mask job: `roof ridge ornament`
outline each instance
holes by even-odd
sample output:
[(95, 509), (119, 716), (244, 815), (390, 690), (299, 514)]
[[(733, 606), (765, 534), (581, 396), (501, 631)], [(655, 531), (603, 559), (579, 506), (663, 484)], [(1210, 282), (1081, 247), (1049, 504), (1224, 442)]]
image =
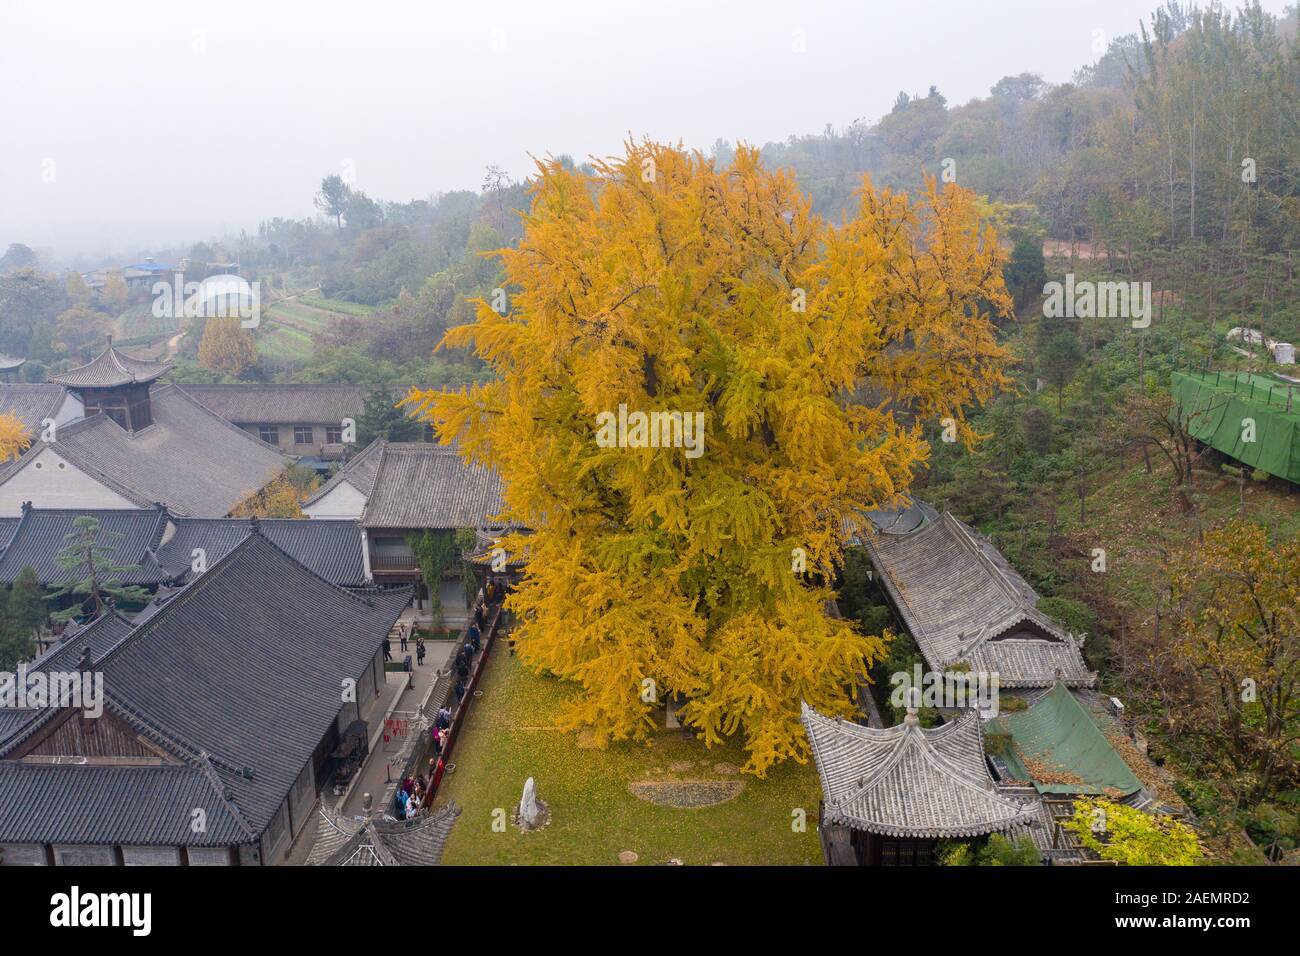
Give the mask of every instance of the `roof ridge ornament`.
[(920, 688), (913, 686), (908, 688), (907, 695), (907, 703), (906, 714), (904, 718), (904, 724), (908, 727), (919, 728), (919, 707), (921, 700), (921, 693)]

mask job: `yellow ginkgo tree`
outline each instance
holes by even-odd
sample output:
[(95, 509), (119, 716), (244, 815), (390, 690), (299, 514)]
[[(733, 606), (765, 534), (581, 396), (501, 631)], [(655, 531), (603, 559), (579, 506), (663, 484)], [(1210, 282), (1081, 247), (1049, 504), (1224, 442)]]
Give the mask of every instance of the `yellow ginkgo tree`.
[(30, 438), (22, 421), (12, 414), (0, 413), (0, 463), (15, 459), (22, 455), (30, 445)]
[(985, 401), (1007, 382), (990, 312), (1009, 312), (996, 237), (981, 225), (971, 192), (930, 182), (918, 200), (864, 184), (856, 214), (835, 226), (816, 216), (790, 175), (763, 169), (756, 149), (741, 149), (728, 169), (680, 148), (645, 142), (587, 172), (539, 161), (520, 245), (499, 251), (507, 281), (477, 309), (476, 322), (449, 330), (442, 346), (469, 347), (497, 373), (492, 381), (463, 392), (415, 392), (407, 399), (463, 454), (500, 472), (510, 521), (527, 529), (527, 574), (510, 601), (519, 621), (514, 642), (523, 663), (576, 683), (563, 725), (591, 728), (599, 741), (645, 737), (666, 697), (681, 695), (680, 718), (710, 744), (742, 734), (754, 774), (785, 758), (805, 759), (807, 745), (799, 725), (800, 699), (828, 714), (850, 715), (857, 683), (884, 651), (884, 641), (826, 613), (846, 532), (861, 523), (860, 511), (897, 500), (928, 453), (924, 429), (942, 427), (969, 441), (963, 408)]

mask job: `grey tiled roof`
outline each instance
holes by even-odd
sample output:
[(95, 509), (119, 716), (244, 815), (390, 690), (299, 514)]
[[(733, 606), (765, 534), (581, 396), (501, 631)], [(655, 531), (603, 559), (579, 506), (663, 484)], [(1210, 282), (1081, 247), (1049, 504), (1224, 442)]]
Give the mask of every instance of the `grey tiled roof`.
[(227, 420), (239, 424), (312, 425), (339, 425), (344, 418), (358, 419), (363, 410), (365, 389), (361, 385), (336, 384), (218, 384), (216, 385), (183, 385), (187, 393)]
[[(0, 760), (0, 839), (7, 843), (224, 846), (253, 843), (257, 834), (248, 833), (219, 791), (220, 776), (195, 765), (128, 766), (27, 764)], [(191, 826), (196, 807), (206, 812), (206, 830), (196, 833)]]
[(40, 435), (43, 421), (55, 417), (67, 394), (65, 386), (54, 384), (0, 384), (0, 414), (14, 415), (22, 422), (30, 437), (34, 438)]
[(440, 861), (445, 841), (460, 811), (454, 803), (449, 803), (430, 814), (408, 821), (393, 821), (371, 817), (358, 820), (339, 817), (320, 807), (316, 840), (307, 860), (308, 865), (339, 866), (422, 866), (437, 865)]
[[(343, 680), (361, 677), (410, 597), (407, 589), (374, 593), (363, 598), (327, 583), (259, 535), (251, 535), (134, 629), (94, 665), (103, 674), (107, 709), (182, 763), (180, 768), (71, 767), (0, 760), (0, 842), (150, 843), (211, 845), (247, 842), (266, 828), (342, 707)], [(190, 833), (190, 810), (196, 806), (208, 811), (209, 832)], [(31, 732), (27, 729), (0, 744), (0, 755), (10, 752)]]
[[(940, 518), (939, 513), (929, 505), (918, 499), (906, 498), (894, 507), (884, 507), (862, 512), (861, 516), (869, 521), (872, 528), (879, 534), (892, 535), (911, 533)], [(859, 530), (862, 522), (851, 522), (846, 518), (844, 529), (848, 545), (861, 546), (864, 537)]]
[(973, 711), (940, 728), (925, 730), (911, 718), (893, 728), (877, 729), (825, 717), (803, 704), (802, 716), (823, 788), (825, 822), (889, 836), (936, 838), (971, 837), (1004, 830), (1033, 818), (1034, 807), (1007, 797), (998, 792), (985, 763), (979, 718)]
[(1084, 665), (1078, 642), (1036, 607), (1038, 596), (993, 545), (947, 512), (938, 518), (907, 534), (876, 534), (867, 541), (868, 552), (892, 600), (932, 669), (939, 670), (958, 662), (968, 662), (973, 671), (996, 672), (1003, 687), (1052, 685), (1058, 677), (1071, 686), (1090, 686), (1097, 676)]
[(421, 443), (385, 443), (381, 449), (375, 481), (359, 523), (366, 528), (418, 528), (447, 529), (500, 524), (496, 516), (504, 506), (500, 479), (495, 473), (477, 465), (466, 463), (454, 447)]
[(341, 484), (348, 483), (367, 499), (373, 487), (379, 464), (380, 456), (385, 443), (384, 439), (376, 439), (355, 455), (326, 482), (303, 502), (308, 506), (320, 500)]
[(112, 387), (135, 383), (145, 383), (154, 381), (173, 367), (172, 363), (136, 358), (112, 346), (110, 339), (108, 347), (90, 363), (50, 377), (51, 382), (72, 387)]
[(0, 370), (12, 370), (21, 367), (27, 360), (23, 358), (18, 358), (0, 352)]
[(66, 536), (74, 532), (76, 519), (84, 515), (100, 520), (100, 533), (97, 538), (100, 546), (113, 549), (108, 558), (118, 565), (137, 565), (138, 569), (119, 576), (122, 583), (148, 585), (160, 583), (170, 577), (159, 565), (154, 556), (167, 526), (168, 516), (164, 509), (156, 507), (151, 509), (109, 509), (91, 510), (26, 508), (10, 536), (0, 539), (0, 584), (11, 585), (25, 567), (32, 567), (42, 585), (60, 585), (67, 579), (67, 573), (58, 564), (57, 553), (67, 545)]
[[(331, 583), (343, 587), (359, 587), (365, 582), (364, 557), (360, 530), (356, 523), (348, 520), (296, 519), (260, 519), (258, 526), (263, 534), (291, 557)], [(177, 520), (174, 534), (158, 552), (158, 559), (171, 578), (182, 579), (190, 574), (194, 549), (202, 549), (209, 567), (251, 533), (252, 521), (245, 518), (182, 518)]]
[(153, 424), (132, 434), (103, 414), (60, 427), (53, 445), (37, 442), (0, 477), (0, 483), (47, 447), (142, 509), (160, 501), (178, 515), (223, 517), (249, 494), (261, 489), (290, 463), (279, 451), (216, 415), (172, 384), (151, 389)]

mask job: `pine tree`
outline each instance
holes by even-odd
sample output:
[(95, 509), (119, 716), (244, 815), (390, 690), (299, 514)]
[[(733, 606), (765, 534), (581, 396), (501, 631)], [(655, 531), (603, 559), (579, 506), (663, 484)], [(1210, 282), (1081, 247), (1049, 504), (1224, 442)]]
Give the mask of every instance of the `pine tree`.
[(404, 408), (399, 408), (388, 386), (378, 386), (367, 393), (363, 401), (363, 410), (357, 421), (357, 446), (364, 447), (381, 437), (393, 442), (419, 441), (425, 425), (410, 416)]
[(34, 639), (39, 631), (47, 623), (49, 615), (35, 571), (26, 566), (18, 575), (12, 588), (7, 592), (0, 590), (0, 670), (11, 670), (17, 662), (31, 658), (35, 649)]
[(65, 546), (56, 554), (56, 561), (66, 574), (60, 587), (47, 596), (51, 602), (70, 594), (81, 599), (69, 607), (50, 616), (56, 621), (68, 621), (82, 614), (89, 603), (92, 619), (97, 619), (104, 611), (107, 600), (143, 602), (149, 598), (148, 592), (142, 587), (122, 584), (122, 578), (126, 573), (139, 569), (139, 565), (119, 565), (111, 559), (115, 548), (102, 542), (121, 538), (120, 534), (103, 531), (99, 519), (83, 514), (73, 521), (74, 530), (65, 536)]

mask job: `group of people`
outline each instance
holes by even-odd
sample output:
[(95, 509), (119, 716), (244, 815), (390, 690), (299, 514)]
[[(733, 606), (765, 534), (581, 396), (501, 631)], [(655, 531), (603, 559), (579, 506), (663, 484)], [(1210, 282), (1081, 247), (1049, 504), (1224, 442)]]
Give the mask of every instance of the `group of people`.
[(410, 820), (420, 815), (431, 801), (426, 777), (422, 774), (416, 778), (406, 777), (396, 791), (394, 797), (394, 808), (397, 819), (402, 820)]
[[(429, 783), (436, 778), (444, 751), (448, 744), (452, 719), (452, 708), (445, 703), (437, 711), (430, 729), (431, 754), (428, 759), (428, 776), (422, 774), (415, 778), (405, 777), (396, 791), (394, 798), (394, 811), (398, 819), (411, 820), (425, 812), (433, 801)], [(481, 651), (490, 608), (496, 605), (504, 595), (500, 586), (489, 581), (478, 593), (463, 643), (458, 649), (451, 666), (455, 677), (454, 691), (457, 708), (466, 692), (474, 657)], [(414, 623), (408, 622), (398, 626), (397, 632), (401, 650), (407, 650)], [(416, 636), (415, 640), (418, 659), (422, 665), (425, 654), (423, 637)], [(385, 641), (385, 660), (391, 659), (391, 644)]]
[[(415, 621), (409, 621), (397, 624), (397, 631), (400, 651), (404, 653), (408, 651), (412, 633), (416, 634), (414, 640), (416, 655), (416, 662), (418, 666), (422, 666), (426, 655), (426, 648), (423, 636), (415, 632)], [(385, 638), (384, 647), (384, 661), (391, 661), (393, 657), (391, 643), (391, 636)]]

